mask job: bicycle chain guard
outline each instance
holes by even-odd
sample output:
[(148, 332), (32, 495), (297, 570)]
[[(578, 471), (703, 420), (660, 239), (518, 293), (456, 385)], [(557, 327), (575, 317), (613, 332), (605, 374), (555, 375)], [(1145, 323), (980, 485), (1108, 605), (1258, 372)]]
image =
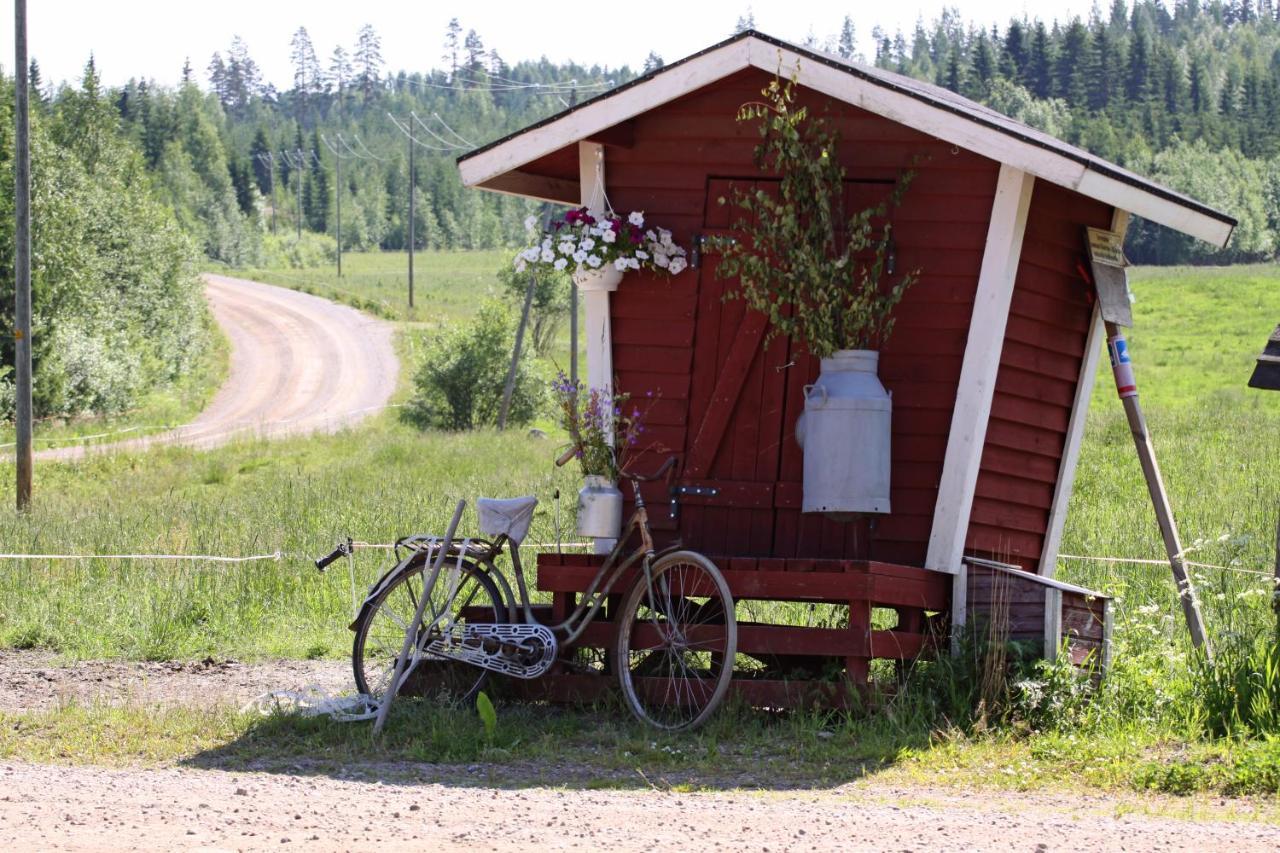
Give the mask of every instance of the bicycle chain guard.
[(553, 632), (542, 624), (480, 624), (452, 625), (425, 645), (422, 652), (471, 664), (489, 670), (523, 679), (534, 679), (544, 674), (557, 659), (557, 643)]

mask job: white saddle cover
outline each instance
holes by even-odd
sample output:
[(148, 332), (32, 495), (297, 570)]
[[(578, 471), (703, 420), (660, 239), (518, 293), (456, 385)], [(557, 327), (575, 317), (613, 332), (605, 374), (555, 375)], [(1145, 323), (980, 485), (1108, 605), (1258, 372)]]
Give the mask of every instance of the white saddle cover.
[(476, 504), (480, 530), (483, 535), (492, 536), (505, 535), (518, 546), (527, 534), (538, 502), (534, 495), (509, 499), (479, 499)]

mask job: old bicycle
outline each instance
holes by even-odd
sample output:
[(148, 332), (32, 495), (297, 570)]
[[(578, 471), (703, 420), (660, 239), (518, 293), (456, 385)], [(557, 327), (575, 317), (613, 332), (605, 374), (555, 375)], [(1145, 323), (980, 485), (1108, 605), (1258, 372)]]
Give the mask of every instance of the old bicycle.
[[(457, 702), (472, 702), (492, 672), (530, 680), (545, 674), (603, 612), (616, 627), (616, 641), (609, 664), (617, 673), (624, 702), (639, 719), (665, 730), (693, 728), (709, 719), (729, 687), (737, 643), (737, 630), (732, 599), (724, 576), (706, 556), (676, 547), (656, 552), (640, 484), (662, 479), (676, 463), (673, 456), (651, 477), (622, 473), (634, 490), (635, 508), (622, 533), (574, 610), (560, 624), (544, 625), (531, 602), (520, 559), (519, 545), (527, 534), (537, 502), (536, 497), (477, 501), (481, 535), (492, 539), (468, 538), (460, 542), (420, 535), (403, 538), (395, 544), (397, 563), (372, 588), (354, 622), (353, 669), (358, 690), (379, 702), (390, 687), (405, 645), (413, 648), (396, 689)], [(495, 563), (505, 551), (510, 556), (519, 599)], [(416, 636), (406, 643), (406, 633), (420, 604), (424, 615)], [(348, 551), (342, 546), (315, 563), (322, 569)], [(625, 589), (616, 613), (605, 607), (611, 593)]]

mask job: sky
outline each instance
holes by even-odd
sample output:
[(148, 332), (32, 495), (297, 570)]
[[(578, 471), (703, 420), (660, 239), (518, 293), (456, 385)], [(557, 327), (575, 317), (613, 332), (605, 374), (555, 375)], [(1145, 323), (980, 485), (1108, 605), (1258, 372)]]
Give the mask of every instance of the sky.
[[(240, 35), (268, 80), (283, 90), (292, 85), (288, 46), (295, 29), (305, 25), (324, 65), (336, 44), (350, 48), (360, 27), (369, 22), (379, 33), (388, 70), (424, 71), (442, 65), (442, 40), (448, 20), (456, 16), (465, 30), (475, 29), (488, 49), (496, 49), (508, 63), (538, 58), (639, 69), (651, 48), (669, 63), (726, 38), (749, 4), (714, 0), (640, 0), (628, 3), (474, 0), (468, 3), (433, 0), (366, 0), (362, 4), (329, 0), (221, 0), (217, 3), (177, 0), (28, 0), (29, 54), (38, 60), (45, 81), (77, 81), (91, 52), (106, 85), (118, 85), (135, 76), (174, 85), (188, 56), (202, 84), (206, 82), (205, 68), (214, 51), (225, 52), (233, 36)], [(820, 41), (839, 32), (844, 15), (852, 16), (862, 52), (871, 55), (873, 26), (910, 33), (918, 17), (931, 22), (945, 6), (959, 7), (963, 17), (988, 27), (995, 22), (1003, 26), (1011, 17), (1037, 14), (1048, 19), (1087, 15), (1095, 0), (1060, 0), (1050, 6), (1025, 0), (898, 0), (891, 2), (788, 0), (750, 3), (757, 29), (786, 40), (801, 41), (812, 32)], [(13, 16), (0, 13), (0, 66), (10, 72), (13, 62)]]

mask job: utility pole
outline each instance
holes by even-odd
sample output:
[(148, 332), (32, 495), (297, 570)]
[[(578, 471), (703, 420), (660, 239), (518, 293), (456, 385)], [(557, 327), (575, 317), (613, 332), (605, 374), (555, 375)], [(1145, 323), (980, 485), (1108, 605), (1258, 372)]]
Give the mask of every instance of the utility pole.
[(276, 207), (275, 184), (275, 170), (274, 152), (267, 152), (267, 158), (269, 170), (269, 192), (271, 201), (272, 209), (271, 223), (272, 235), (276, 235)]
[(32, 494), (33, 468), (33, 445), (31, 307), (29, 97), (26, 0), (15, 0), (15, 103), (16, 123), (15, 146), (15, 329), (16, 407), (16, 503), (18, 511), (29, 510)]
[[(339, 153), (335, 153), (335, 164), (336, 176), (335, 180), (336, 218), (337, 256), (337, 277), (342, 278), (342, 256), (341, 203), (342, 189), (341, 166), (342, 158)], [(339, 134), (339, 142), (342, 139)]]
[(408, 211), (408, 304), (411, 310), (414, 306), (414, 263), (416, 230), (415, 199), (416, 180), (415, 165), (415, 145), (412, 136), (407, 136), (408, 152), (409, 188)]
[(300, 243), (302, 236), (303, 206), (303, 183), (308, 162), (304, 157), (301, 149), (296, 149), (295, 153), (299, 164), (297, 171), (298, 176), (297, 191), (298, 214), (297, 215), (297, 238)]

